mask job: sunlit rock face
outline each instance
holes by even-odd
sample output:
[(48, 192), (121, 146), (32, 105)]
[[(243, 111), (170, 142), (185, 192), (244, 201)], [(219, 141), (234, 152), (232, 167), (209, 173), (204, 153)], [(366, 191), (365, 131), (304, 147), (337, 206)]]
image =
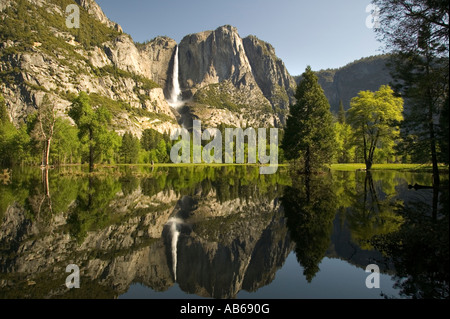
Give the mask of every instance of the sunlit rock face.
[(245, 84), (246, 77), (251, 80), (252, 71), (244, 49), (243, 42), (238, 33), (236, 28), (229, 26), (225, 26), (212, 31), (207, 31), (186, 36), (180, 43), (180, 66), (181, 82), (182, 88), (202, 87), (209, 84), (218, 83), (227, 80), (231, 80), (234, 85)]
[[(25, 41), (19, 33), (4, 43), (0, 43), (0, 48), (7, 51), (0, 64), (2, 72), (14, 75), (2, 84), (2, 91), (11, 119), (17, 126), (26, 121), (28, 116), (38, 108), (46, 94), (57, 107), (60, 116), (67, 117), (73, 96), (83, 91), (101, 96), (109, 101), (119, 101), (137, 109), (142, 109), (162, 116), (143, 116), (141, 112), (133, 112), (125, 109), (120, 112), (114, 112), (113, 127), (120, 135), (128, 131), (140, 137), (144, 129), (152, 128), (162, 133), (178, 127), (178, 120), (192, 122), (192, 117), (186, 117), (174, 106), (170, 107), (166, 100), (170, 100), (174, 80), (179, 76), (177, 83), (181, 88), (181, 105), (185, 104), (191, 115), (204, 121), (204, 125), (215, 126), (222, 124), (239, 127), (281, 127), (285, 122), (289, 104), (294, 101), (295, 82), (286, 69), (282, 61), (278, 59), (272, 46), (252, 36), (242, 39), (236, 28), (228, 25), (220, 27), (213, 31), (206, 31), (188, 35), (178, 44), (172, 39), (160, 36), (143, 43), (137, 43), (117, 24), (109, 20), (94, 0), (77, 0), (82, 14), (88, 17), (91, 27), (99, 30), (97, 43), (74, 35), (61, 23), (55, 23), (55, 18), (65, 19), (65, 11), (53, 0), (32, 0), (33, 7), (25, 10), (32, 20), (35, 15), (42, 15), (38, 9), (46, 8), (48, 15), (42, 17), (51, 32), (45, 37), (41, 37), (29, 48), (22, 48), (20, 44)], [(0, 13), (1, 20), (18, 18), (7, 9), (17, 2), (3, 0)], [(174, 74), (176, 60), (180, 70)], [(99, 21), (104, 29), (99, 28)], [(180, 53), (175, 54), (177, 47)]]
[[(261, 125), (279, 126), (283, 123), (289, 103), (294, 101), (295, 81), (289, 74), (282, 61), (276, 56), (273, 47), (253, 36), (242, 39), (235, 27), (227, 25), (214, 30), (202, 32), (186, 36), (180, 43), (179, 59), (180, 63), (180, 84), (186, 98), (191, 97), (196, 104), (187, 104), (195, 116), (214, 125), (221, 122), (239, 127), (250, 125), (257, 125), (256, 117)], [(222, 112), (222, 114), (213, 111), (226, 108), (230, 114)], [(224, 106), (224, 100), (234, 107)]]
[(296, 83), (294, 79), (289, 73), (282, 60), (276, 56), (275, 48), (271, 45), (261, 40), (254, 36), (249, 36), (243, 39), (244, 48), (252, 69), (255, 80), (262, 91), (265, 97), (269, 100), (273, 107), (277, 108), (282, 112), (287, 112), (289, 105), (295, 103), (295, 93)]

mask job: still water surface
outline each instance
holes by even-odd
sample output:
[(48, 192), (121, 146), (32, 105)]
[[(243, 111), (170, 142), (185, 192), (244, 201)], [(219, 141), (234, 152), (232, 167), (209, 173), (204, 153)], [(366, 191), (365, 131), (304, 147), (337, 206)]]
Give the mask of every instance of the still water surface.
[[(0, 298), (246, 298), (282, 299), (375, 298), (448, 298), (448, 189), (433, 197), (431, 189), (408, 189), (408, 184), (431, 185), (431, 174), (376, 170), (372, 173), (335, 171), (308, 179), (301, 177), (291, 178), (283, 167), (275, 175), (260, 175), (257, 167), (231, 167), (147, 168), (110, 168), (89, 177), (78, 168), (51, 170), (47, 176), (38, 170), (14, 171), (10, 179), (0, 182)], [(380, 288), (367, 289), (365, 268), (370, 264), (376, 264), (380, 270)], [(70, 263), (80, 268), (80, 289), (68, 289), (65, 285), (68, 274), (65, 270)]]

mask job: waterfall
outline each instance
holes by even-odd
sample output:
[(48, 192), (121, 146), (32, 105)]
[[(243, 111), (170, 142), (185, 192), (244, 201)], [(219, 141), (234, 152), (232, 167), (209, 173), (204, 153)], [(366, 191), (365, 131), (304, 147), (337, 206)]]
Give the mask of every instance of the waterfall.
[(172, 85), (172, 89), (170, 93), (170, 97), (168, 101), (169, 105), (175, 108), (178, 108), (184, 105), (183, 100), (182, 102), (181, 90), (179, 82), (179, 65), (178, 50), (179, 52), (178, 46), (176, 46), (174, 60), (173, 68)]
[(171, 242), (172, 262), (172, 268), (174, 276), (175, 282), (177, 279), (177, 248), (178, 240), (180, 233), (179, 228), (178, 230), (178, 225), (182, 223), (181, 219), (175, 218), (170, 218), (168, 222), (170, 225), (170, 234), (172, 235)]

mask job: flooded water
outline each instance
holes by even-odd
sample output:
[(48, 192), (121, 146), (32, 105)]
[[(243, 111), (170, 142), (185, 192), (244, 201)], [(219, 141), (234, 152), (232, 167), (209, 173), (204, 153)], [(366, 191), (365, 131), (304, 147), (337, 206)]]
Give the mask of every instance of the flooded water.
[[(335, 171), (308, 179), (304, 177), (291, 178), (284, 167), (273, 175), (260, 175), (257, 167), (222, 167), (124, 168), (106, 168), (93, 175), (86, 174), (78, 167), (51, 170), (46, 174), (38, 169), (14, 170), (8, 180), (0, 180), (0, 298), (108, 298), (191, 299), (200, 298), (223, 299), (308, 299), (449, 298), (449, 283), (448, 188), (434, 196), (431, 189), (408, 189), (409, 184), (431, 185), (431, 174), (387, 171), (361, 172), (343, 172)], [(80, 273), (65, 270), (68, 265), (75, 265)], [(365, 271), (369, 265), (376, 266), (379, 272)], [(80, 288), (67, 288), (78, 282)]]

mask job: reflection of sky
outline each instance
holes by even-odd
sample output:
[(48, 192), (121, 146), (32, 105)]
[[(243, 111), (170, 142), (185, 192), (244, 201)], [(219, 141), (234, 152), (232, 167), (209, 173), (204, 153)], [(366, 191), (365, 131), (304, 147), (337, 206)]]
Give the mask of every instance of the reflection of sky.
[(366, 288), (365, 281), (369, 273), (365, 273), (364, 269), (351, 265), (344, 261), (337, 259), (324, 258), (319, 266), (320, 270), (309, 284), (303, 274), (303, 269), (298, 263), (293, 252), (288, 257), (283, 267), (277, 272), (275, 280), (270, 284), (253, 293), (242, 291), (238, 294), (238, 298), (267, 298), (271, 299), (275, 298), (286, 299), (305, 299), (309, 298), (318, 299), (336, 298), (341, 299), (370, 299), (381, 298), (380, 293), (382, 292), (389, 296), (393, 295), (398, 297), (398, 292), (392, 288), (394, 283), (389, 275), (380, 274), (380, 289), (370, 289)]
[[(380, 293), (399, 298), (398, 291), (392, 287), (394, 283), (389, 275), (380, 274), (380, 289), (368, 289), (365, 285), (365, 281), (368, 275), (364, 270), (339, 259), (324, 258), (319, 266), (320, 270), (313, 279), (311, 283), (307, 282), (303, 274), (303, 269), (298, 263), (294, 253), (291, 253), (283, 266), (276, 274), (276, 278), (268, 285), (261, 288), (255, 292), (250, 293), (245, 291), (239, 292), (237, 298), (244, 299), (306, 299), (310, 298), (315, 299), (376, 299), (381, 298)], [(157, 292), (139, 284), (135, 284), (124, 294), (119, 298), (145, 298), (154, 299), (158, 298), (177, 299), (194, 299), (199, 297), (195, 295), (189, 295), (180, 290), (177, 284), (164, 292)]]
[(152, 289), (145, 286), (141, 284), (133, 284), (125, 294), (119, 296), (119, 299), (202, 299), (202, 297), (192, 294), (187, 294), (180, 289), (178, 284), (175, 284), (166, 291), (164, 292), (157, 292)]

